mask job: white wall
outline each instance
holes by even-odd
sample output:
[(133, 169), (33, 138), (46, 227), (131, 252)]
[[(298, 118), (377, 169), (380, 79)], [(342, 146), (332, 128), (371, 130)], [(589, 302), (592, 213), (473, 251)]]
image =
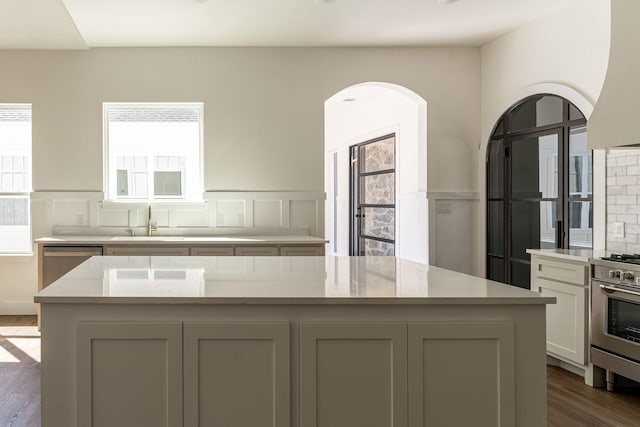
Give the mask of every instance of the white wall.
[[(588, 118), (601, 90), (607, 68), (610, 36), (610, 0), (573, 0), (553, 12), (481, 47), (481, 147), (480, 166), (475, 189), (481, 193), (480, 200), (486, 200), (486, 176), (485, 166), (488, 138), (498, 118), (513, 104), (528, 95), (544, 90), (566, 97), (580, 107)], [(477, 229), (481, 234), (478, 238), (479, 245), (474, 252), (477, 256), (476, 265), (484, 271), (486, 216), (484, 203), (477, 224)], [(604, 221), (596, 221), (596, 216), (604, 220), (603, 212), (594, 213), (594, 227), (604, 227)], [(604, 211), (603, 200), (594, 200), (594, 210)], [(603, 184), (597, 181), (594, 175), (594, 187), (603, 188)], [(594, 229), (594, 234), (603, 234), (603, 231)], [(604, 170), (595, 172), (604, 174)]]
[[(204, 191), (323, 192), (323, 102), (343, 88), (364, 81), (390, 82), (406, 87), (429, 101), (427, 132), (429, 144), (428, 169), (429, 191), (468, 191), (476, 185), (480, 112), (480, 56), (477, 48), (160, 48), (100, 48), (84, 51), (0, 51), (0, 103), (31, 103), (33, 107), (33, 188), (39, 191), (102, 193), (102, 102), (169, 102), (188, 101), (204, 103)], [(32, 257), (22, 258), (0, 258), (0, 313), (19, 312), (28, 307), (36, 288), (36, 268)], [(34, 238), (50, 232), (50, 210), (34, 210)], [(85, 209), (83, 202), (74, 204), (63, 223), (78, 224), (78, 210)], [(318, 232), (323, 235), (324, 222), (320, 221)], [(462, 161), (460, 168), (450, 166)]]

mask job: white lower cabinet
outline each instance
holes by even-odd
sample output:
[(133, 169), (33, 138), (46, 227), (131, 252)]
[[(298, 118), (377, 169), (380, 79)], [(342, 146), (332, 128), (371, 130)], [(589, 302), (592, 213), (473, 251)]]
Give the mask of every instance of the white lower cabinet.
[(231, 246), (217, 246), (213, 247), (190, 247), (190, 255), (193, 256), (234, 256), (234, 248)]
[(279, 256), (278, 246), (237, 246), (235, 249), (235, 256)]
[(557, 355), (582, 365), (587, 363), (586, 335), (587, 335), (586, 323), (587, 309), (586, 311), (588, 289), (580, 286), (571, 285), (541, 278), (536, 278), (536, 284), (539, 292), (545, 296), (556, 297), (558, 303), (547, 306), (547, 351), (552, 354)]
[(514, 325), (510, 322), (450, 322), (444, 323), (435, 322), (431, 323), (409, 323), (408, 328), (408, 378), (408, 411), (410, 427), (467, 426), (482, 427), (515, 426), (515, 348)]
[(109, 256), (189, 256), (189, 247), (174, 247), (163, 245), (161, 246), (143, 246), (139, 247), (125, 246), (104, 246), (104, 255)]
[(515, 426), (515, 348), (514, 325), (510, 322), (416, 322), (346, 323), (303, 323), (300, 327), (301, 427), (375, 427), (506, 426)]
[(328, 323), (304, 323), (300, 325), (300, 398), (301, 426), (310, 427), (397, 427), (406, 426), (406, 394), (407, 368), (406, 323)]
[(289, 323), (184, 323), (184, 427), (206, 426), (263, 427), (290, 427), (290, 358)]
[(280, 256), (324, 256), (324, 246), (280, 246)]
[(77, 330), (77, 354), (78, 426), (89, 427), (113, 426), (124, 427), (192, 427), (198, 426), (271, 427), (290, 427), (290, 351), (288, 322), (264, 323), (180, 323), (133, 322), (129, 323), (88, 322), (79, 324)]
[(182, 425), (182, 326), (181, 322), (110, 323), (89, 322), (77, 324), (77, 426), (90, 427), (112, 426), (125, 427), (177, 427)]
[(552, 358), (549, 362), (583, 375), (586, 383), (592, 386), (600, 384), (601, 380), (601, 372), (597, 372), (590, 362), (589, 351), (589, 268), (587, 262), (569, 260), (550, 256), (544, 256), (532, 254), (531, 261), (531, 290), (538, 292), (545, 296), (555, 297), (557, 302), (546, 306), (546, 347), (548, 356)]

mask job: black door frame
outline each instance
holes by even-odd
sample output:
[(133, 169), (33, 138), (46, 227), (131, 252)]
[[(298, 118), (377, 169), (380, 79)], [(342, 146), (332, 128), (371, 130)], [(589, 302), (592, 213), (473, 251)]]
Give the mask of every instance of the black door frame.
[(364, 203), (362, 199), (361, 182), (361, 177), (384, 174), (394, 173), (394, 199), (396, 192), (396, 170), (395, 163), (393, 169), (386, 169), (373, 172), (363, 172), (359, 157), (360, 151), (364, 146), (390, 138), (394, 138), (394, 159), (396, 159), (395, 150), (395, 140), (396, 134), (394, 132), (353, 145), (349, 147), (349, 221), (349, 254), (352, 256), (359, 256), (364, 255), (364, 249), (360, 247), (360, 242), (362, 238), (393, 244), (395, 253), (395, 248), (396, 240), (388, 239), (362, 234), (362, 227), (364, 215), (361, 209), (369, 207), (393, 208), (395, 213), (396, 206), (395, 199), (393, 204), (370, 204)]

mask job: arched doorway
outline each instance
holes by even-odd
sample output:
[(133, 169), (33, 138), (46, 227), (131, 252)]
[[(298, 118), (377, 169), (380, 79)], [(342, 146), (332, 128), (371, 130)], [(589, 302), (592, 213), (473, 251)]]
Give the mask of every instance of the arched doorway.
[[(325, 207), (325, 231), (330, 242), (325, 253), (337, 255), (349, 255), (352, 238), (355, 215), (352, 183), (351, 179), (355, 166), (352, 147), (362, 146), (393, 137), (394, 149), (393, 167), (387, 165), (382, 169), (366, 171), (358, 179), (365, 185), (365, 181), (375, 184), (372, 175), (388, 175), (393, 169), (393, 200), (375, 206), (364, 203), (366, 209), (387, 209), (382, 216), (393, 216), (393, 235), (378, 236), (374, 233), (364, 235), (369, 241), (380, 242), (393, 239), (395, 256), (428, 264), (428, 213), (426, 195), (427, 182), (426, 166), (427, 162), (426, 137), (426, 101), (418, 95), (404, 87), (388, 83), (367, 82), (342, 89), (325, 102), (325, 189), (327, 196)], [(367, 233), (372, 231), (370, 226)]]
[(560, 96), (548, 94), (537, 94), (525, 98), (508, 109), (497, 122), (491, 135), (487, 155), (487, 278), (529, 289), (530, 263), (526, 249), (551, 248), (591, 248), (593, 231), (593, 173), (592, 152), (586, 146), (586, 117), (575, 105)]

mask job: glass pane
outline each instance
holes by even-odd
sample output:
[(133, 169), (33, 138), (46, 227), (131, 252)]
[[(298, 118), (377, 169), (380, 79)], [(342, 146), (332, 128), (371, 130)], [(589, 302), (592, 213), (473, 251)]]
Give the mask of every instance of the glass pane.
[(487, 279), (493, 280), (504, 283), (504, 260), (500, 258), (489, 257), (489, 261)]
[(488, 198), (504, 198), (504, 144), (502, 140), (497, 140), (495, 141), (491, 141), (489, 149), (489, 155), (487, 169), (488, 167)]
[(512, 203), (511, 243), (512, 245), (512, 251), (511, 256), (518, 259), (529, 260), (529, 254), (526, 253), (526, 249), (535, 249), (556, 248), (556, 229), (555, 231), (556, 220), (554, 214), (555, 201), (532, 202), (526, 201)]
[(575, 249), (588, 249), (592, 248), (593, 201), (582, 201), (580, 202), (569, 202), (569, 218), (570, 222), (569, 237), (570, 248)]
[(527, 129), (549, 125), (556, 123), (561, 123), (563, 120), (563, 99), (555, 96), (543, 96), (538, 98), (533, 98), (516, 107), (512, 112), (509, 119), (509, 130), (514, 131)]
[(607, 333), (636, 343), (640, 343), (640, 304), (609, 298), (607, 314), (608, 319), (607, 324)]
[(552, 134), (536, 137), (530, 137), (513, 140), (511, 154), (512, 194), (512, 198), (552, 198), (558, 196), (558, 134)]
[(0, 198), (0, 226), (24, 226), (28, 225), (29, 217), (28, 198), (8, 197), (6, 198)]
[(117, 172), (117, 194), (120, 196), (124, 196), (128, 195), (129, 192), (128, 187), (128, 177), (127, 170), (122, 169), (118, 169)]
[(391, 137), (389, 138), (361, 146), (360, 159), (363, 163), (363, 168), (362, 172), (371, 172), (383, 170), (394, 169), (395, 167), (395, 137)]
[(511, 284), (526, 289), (530, 289), (530, 265), (523, 263), (515, 263), (511, 262)]
[(362, 233), (368, 236), (383, 238), (391, 240), (395, 240), (395, 209), (391, 208), (363, 208), (362, 211), (364, 216)]
[(361, 251), (360, 255), (369, 256), (394, 256), (394, 244), (365, 238), (360, 238), (360, 245)]
[(146, 198), (148, 194), (148, 188), (147, 173), (144, 172), (140, 173), (136, 172), (131, 174), (131, 180), (132, 178), (131, 186), (131, 190), (130, 195), (134, 197), (142, 197)]
[(591, 197), (592, 181), (592, 153), (587, 146), (587, 137), (586, 126), (575, 127), (570, 129), (569, 142), (570, 157), (569, 160), (569, 197), (587, 198)]
[(490, 254), (497, 255), (504, 255), (504, 202), (500, 201), (496, 201), (492, 202), (488, 202), (488, 244), (489, 242), (488, 249)]
[(394, 190), (395, 186), (395, 173), (388, 173), (361, 177), (361, 191), (362, 203), (369, 204), (394, 204), (395, 198), (395, 194)]
[(169, 171), (158, 171), (154, 173), (154, 194), (157, 196), (182, 196), (181, 183), (181, 178), (182, 176), (181, 172)]
[(585, 119), (584, 115), (572, 104), (570, 104), (569, 111), (569, 119), (572, 120), (581, 119)]

